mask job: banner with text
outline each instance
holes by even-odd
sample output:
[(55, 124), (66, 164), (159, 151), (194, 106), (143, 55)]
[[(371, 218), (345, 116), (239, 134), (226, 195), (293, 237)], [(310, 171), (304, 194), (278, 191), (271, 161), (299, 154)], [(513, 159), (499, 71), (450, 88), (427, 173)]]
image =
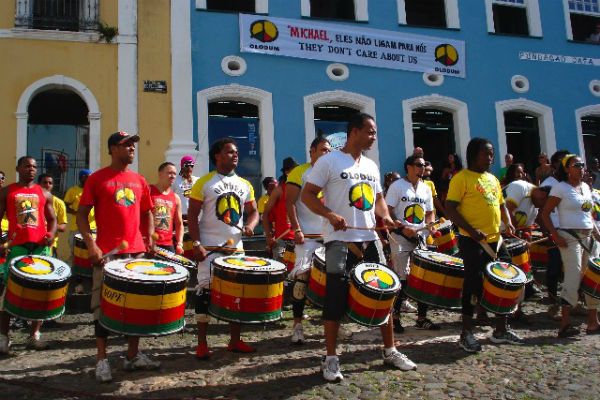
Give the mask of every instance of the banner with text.
[(443, 74), (465, 78), (465, 45), (463, 41), (386, 31), (339, 24), (268, 17), (259, 15), (250, 15), (240, 14), (240, 47), (242, 52), (248, 52), (354, 64), (376, 67)]

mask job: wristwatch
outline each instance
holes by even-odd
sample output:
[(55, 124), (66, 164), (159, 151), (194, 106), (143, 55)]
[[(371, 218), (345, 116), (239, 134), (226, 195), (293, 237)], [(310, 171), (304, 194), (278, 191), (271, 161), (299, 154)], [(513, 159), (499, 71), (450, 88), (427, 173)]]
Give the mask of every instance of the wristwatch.
[(199, 247), (201, 246), (201, 242), (197, 240), (195, 241), (193, 241), (192, 246), (195, 247)]

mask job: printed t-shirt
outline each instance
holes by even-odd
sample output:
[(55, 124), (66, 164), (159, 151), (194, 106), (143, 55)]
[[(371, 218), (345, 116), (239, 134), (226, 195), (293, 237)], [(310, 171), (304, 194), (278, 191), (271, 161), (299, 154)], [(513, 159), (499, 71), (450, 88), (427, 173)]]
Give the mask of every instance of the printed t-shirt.
[[(495, 176), (488, 172), (479, 173), (468, 169), (463, 169), (456, 174), (450, 182), (447, 200), (458, 203), (457, 210), (471, 227), (482, 232), (488, 236), (487, 241), (491, 243), (497, 241), (499, 237), (499, 231), (501, 219), (500, 206), (505, 203), (499, 181)], [(470, 236), (464, 229), (458, 228), (461, 235)]]
[(531, 199), (531, 192), (536, 186), (524, 180), (518, 180), (512, 182), (505, 187), (503, 193), (506, 202), (514, 204), (517, 207), (514, 211), (514, 215), (515, 227), (524, 227), (531, 226), (537, 217), (538, 211)]
[(14, 183), (8, 186), (6, 201), (6, 213), (9, 223), (8, 238), (15, 238), (11, 241), (13, 246), (20, 245), (26, 243), (41, 243), (47, 233), (45, 215), (46, 198), (41, 186), (35, 184), (30, 187), (25, 187), (16, 183)]
[(189, 200), (190, 191), (195, 183), (199, 178), (196, 176), (191, 175), (191, 182), (179, 175), (178, 174), (172, 188), (176, 194), (180, 197), (182, 214), (187, 215)]
[[(552, 176), (550, 176), (544, 180), (541, 184), (540, 187), (546, 186), (553, 187), (557, 184), (559, 183), (557, 179)], [(550, 218), (552, 223), (555, 228), (559, 228), (559, 221), (557, 209), (555, 208), (550, 214)]]
[[(65, 195), (64, 199), (64, 203), (67, 205), (76, 212), (78, 211), (80, 199), (84, 189), (80, 186), (76, 185), (68, 189)], [(76, 220), (76, 215), (72, 214), (68, 216), (69, 222), (68, 226), (70, 231), (78, 231)], [(90, 230), (96, 230), (96, 226), (94, 209), (92, 208), (88, 216), (88, 221), (90, 225)]]
[[(380, 176), (378, 167), (373, 161), (363, 155), (357, 161), (349, 154), (336, 150), (319, 158), (306, 178), (308, 182), (322, 188), (325, 204), (331, 210), (345, 219), (348, 226), (367, 228), (372, 228), (376, 226), (375, 209), (376, 196), (381, 193)], [(348, 229), (344, 231), (335, 231), (327, 219), (323, 219), (323, 234), (325, 243), (336, 240), (347, 242), (371, 241), (378, 239), (375, 231), (369, 230)]]
[(174, 191), (170, 190), (168, 194), (163, 194), (156, 186), (152, 185), (150, 187), (150, 194), (153, 204), (153, 212), (154, 230), (158, 237), (156, 244), (164, 246), (173, 246), (173, 223), (177, 205)]
[(242, 235), (244, 205), (255, 200), (253, 187), (249, 182), (233, 173), (229, 175), (222, 175), (215, 170), (198, 179), (190, 193), (190, 198), (203, 203), (201, 216), (199, 221), (200, 239), (203, 246), (221, 246), (231, 237), (234, 241), (234, 246), (241, 249), (242, 245), (241, 239)]
[(426, 212), (433, 211), (433, 200), (430, 188), (422, 181), (418, 181), (416, 189), (411, 182), (407, 181), (404, 177), (392, 183), (389, 188), (385, 198), (387, 204), (393, 208), (395, 218), (401, 221), (403, 225), (413, 228), (418, 229), (425, 226), (425, 216)]
[[(68, 220), (67, 219), (66, 205), (61, 199), (56, 196), (53, 196), (53, 207), (55, 212), (56, 218), (56, 224), (58, 225), (63, 224), (67, 224)], [(52, 246), (53, 248), (57, 248), (58, 244), (58, 235), (54, 239)]]
[(152, 210), (152, 202), (149, 192), (149, 188), (144, 177), (130, 170), (119, 171), (106, 167), (91, 174), (86, 181), (80, 201), (80, 205), (95, 207), (97, 227), (96, 243), (103, 252), (107, 252), (119, 246), (123, 240), (127, 241), (128, 247), (119, 251), (119, 253), (138, 253), (146, 250), (140, 230), (140, 224), (141, 214)]
[[(314, 213), (299, 199), (295, 204), (298, 221), (301, 229), (304, 235), (321, 235), (324, 221), (322, 217)], [(294, 185), (300, 188), (304, 187), (307, 177), (312, 169), (311, 163), (304, 163), (294, 168), (288, 176), (286, 184)], [(322, 192), (320, 192), (318, 197), (322, 199)]]
[(593, 229), (593, 220), (592, 216), (593, 202), (590, 187), (585, 183), (581, 184), (581, 195), (573, 186), (566, 182), (560, 182), (553, 186), (550, 192), (550, 196), (557, 197), (560, 201), (557, 207), (560, 228), (567, 229)]

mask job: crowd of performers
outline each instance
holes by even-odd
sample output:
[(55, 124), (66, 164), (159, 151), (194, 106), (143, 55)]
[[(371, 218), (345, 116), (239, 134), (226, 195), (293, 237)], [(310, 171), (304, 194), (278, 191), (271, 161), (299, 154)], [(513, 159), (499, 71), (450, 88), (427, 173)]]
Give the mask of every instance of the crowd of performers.
[[(161, 365), (138, 350), (141, 333), (131, 333), (111, 317), (115, 307), (122, 306), (128, 291), (126, 283), (137, 267), (150, 268), (156, 276), (165, 271), (146, 261), (159, 256), (174, 263), (186, 259), (185, 267), (197, 274), (195, 309), (197, 328), (196, 358), (205, 360), (212, 356), (206, 330), (212, 316), (230, 322), (229, 352), (251, 353), (257, 350), (241, 338), (245, 296), (264, 287), (269, 306), (256, 314), (266, 322), (280, 318), (282, 286), (258, 273), (244, 276), (247, 286), (227, 281), (234, 272), (220, 269), (223, 258), (241, 266), (258, 258), (244, 257), (242, 236), (251, 236), (261, 220), (276, 271), (276, 260), (288, 262), (287, 280), (293, 313), (292, 343), (304, 343), (302, 323), (307, 300), (323, 308), (325, 351), (320, 364), (325, 381), (343, 380), (336, 345), (345, 317), (368, 326), (380, 326), (383, 364), (406, 371), (418, 366), (395, 347), (394, 333), (402, 333), (401, 313), (417, 311), (416, 328), (436, 331), (440, 327), (426, 316), (431, 306), (460, 310), (463, 324), (458, 345), (467, 352), (481, 352), (481, 345), (473, 333), (475, 313), (482, 319), (490, 312), (496, 314), (491, 343), (524, 344), (524, 340), (506, 324), (509, 316), (519, 315), (526, 287), (532, 285), (528, 243), (545, 243), (548, 291), (561, 311), (559, 338), (581, 333), (571, 322), (570, 313), (583, 300), (588, 314), (586, 334), (600, 333), (597, 311), (600, 294), (599, 224), (600, 198), (580, 157), (563, 150), (551, 156), (551, 174), (539, 187), (525, 181), (522, 166), (515, 164), (507, 168), (504, 188), (490, 170), (495, 154), (491, 142), (481, 138), (472, 138), (467, 147), (466, 168), (450, 171), (441, 202), (428, 175), (431, 166), (418, 151), (403, 162), (404, 174), (387, 174), (382, 187), (378, 165), (363, 154), (375, 144), (378, 130), (373, 117), (359, 112), (348, 121), (346, 144), (333, 152), (327, 138), (315, 138), (310, 147), (310, 162), (298, 165), (290, 158), (285, 160), (281, 182), (266, 178), (263, 183), (270, 196), (257, 204), (251, 183), (236, 174), (238, 147), (231, 137), (214, 142), (208, 154), (215, 170), (200, 178), (192, 176), (194, 158), (183, 157), (179, 175), (174, 164), (165, 161), (158, 169), (158, 183), (149, 186), (144, 177), (130, 170), (139, 136), (120, 131), (109, 136), (110, 165), (95, 172), (80, 171), (80, 184), (68, 190), (63, 206), (51, 192), (51, 176), (41, 175), (36, 185), (36, 159), (26, 156), (17, 161), (18, 181), (0, 190), (0, 215), (7, 215), (1, 231), (6, 234), (0, 255), (7, 258), (2, 269), (3, 288), (0, 303), (0, 354), (9, 353), (9, 313), (32, 321), (28, 345), (38, 350), (46, 347), (40, 336), (41, 312), (60, 297), (57, 289), (38, 311), (19, 313), (19, 296), (40, 296), (16, 270), (38, 273), (52, 261), (57, 229), (66, 230), (65, 213), (71, 213), (71, 246), (78, 237), (91, 265), (91, 306), (97, 350), (96, 379), (102, 383), (113, 380), (107, 354), (107, 339), (111, 333), (126, 333), (128, 344), (123, 369), (156, 369)], [(162, 293), (174, 310), (184, 309), (185, 292), (179, 282)], [(142, 307), (154, 304), (152, 285), (144, 285), (144, 290), (129, 295)], [(161, 318), (166, 334), (183, 328), (183, 310), (176, 319)], [(136, 267), (121, 276), (115, 276), (117, 263)], [(541, 237), (531, 232), (537, 221)], [(149, 314), (133, 313), (132, 321)], [(407, 296), (416, 301), (416, 311), (407, 300)], [(436, 209), (447, 217), (437, 219)], [(560, 293), (558, 287), (560, 275), (563, 279)], [(189, 244), (184, 243), (184, 227)]]

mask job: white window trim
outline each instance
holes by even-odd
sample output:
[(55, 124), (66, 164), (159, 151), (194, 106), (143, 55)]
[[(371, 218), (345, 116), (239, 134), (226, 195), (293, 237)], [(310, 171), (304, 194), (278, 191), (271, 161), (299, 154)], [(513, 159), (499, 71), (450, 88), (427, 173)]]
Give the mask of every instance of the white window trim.
[[(458, 0), (445, 0), (446, 27), (453, 29), (460, 29), (460, 22), (459, 15)], [(406, 16), (405, 0), (397, 0), (398, 23), (402, 25), (407, 25)]]
[(565, 23), (565, 27), (567, 40), (573, 40), (572, 28), (571, 24), (570, 15), (572, 13), (583, 15), (588, 15), (596, 17), (600, 17), (600, 15), (596, 13), (591, 12), (577, 11), (570, 11), (568, 4), (568, 0), (563, 0), (563, 6)]
[(100, 142), (101, 130), (101, 113), (96, 98), (88, 87), (81, 82), (69, 77), (61, 75), (55, 75), (38, 80), (33, 83), (21, 94), (15, 114), (17, 120), (16, 141), (16, 154), (17, 158), (27, 155), (28, 109), (30, 103), (36, 95), (42, 92), (53, 89), (62, 89), (71, 91), (77, 94), (85, 103), (88, 109), (89, 131), (89, 169), (96, 170), (100, 168), (100, 153), (101, 146)]
[[(349, 107), (356, 109), (360, 112), (367, 113), (376, 119), (375, 110), (375, 100), (373, 98), (356, 93), (338, 90), (315, 93), (304, 97), (305, 139), (306, 160), (309, 161), (309, 153), (310, 145), (316, 136), (314, 120), (314, 107), (326, 104), (334, 104)], [(379, 141), (376, 141), (374, 147), (370, 150), (366, 152), (366, 155), (377, 163), (379, 163), (379, 156), (378, 145)]]
[(581, 154), (583, 160), (587, 160), (587, 157), (585, 153), (585, 148), (583, 140), (582, 127), (581, 121), (584, 117), (591, 116), (596, 116), (600, 117), (600, 104), (595, 104), (580, 108), (575, 110), (575, 116), (578, 142), (579, 150), (578, 154)]
[[(523, 98), (495, 102), (497, 127), (498, 149), (497, 154), (502, 155), (507, 154), (507, 146), (505, 130), (505, 122), (504, 113), (512, 111), (523, 112), (530, 114), (538, 118), (540, 145), (541, 151), (551, 155), (556, 151), (556, 142), (555, 131), (552, 108), (542, 104)], [(504, 165), (503, 155), (500, 159), (503, 167)]]
[[(542, 37), (543, 35), (540, 15), (539, 4), (538, 0), (525, 0), (524, 4), (526, 11), (528, 24), (529, 34), (530, 37)], [(492, 6), (494, 2), (493, 0), (485, 0), (486, 14), (487, 29), (489, 33), (495, 33), (494, 21), (493, 18), (493, 10)], [(506, 3), (507, 7), (512, 5)], [(517, 7), (522, 7), (518, 5), (514, 5)]]
[[(355, 16), (355, 21), (363, 22), (367, 22), (369, 20), (368, 9), (368, 0), (354, 0)], [(311, 13), (310, 0), (301, 0), (301, 13), (302, 17), (306, 17), (311, 18)]]
[[(268, 14), (268, 0), (255, 0), (255, 13), (260, 14)], [(207, 9), (207, 1), (205, 0), (196, 0), (196, 9), (200, 9), (205, 10)]]
[(466, 103), (454, 98), (442, 96), (438, 94), (423, 96), (407, 99), (402, 102), (404, 129), (405, 154), (412, 154), (414, 147), (414, 137), (412, 111), (416, 109), (425, 108), (433, 108), (452, 113), (453, 117), (453, 125), (456, 149), (456, 153), (465, 159), (467, 145), (470, 140), (470, 132), (468, 112), (468, 108)]
[(208, 103), (213, 101), (226, 100), (246, 102), (257, 106), (259, 110), (259, 130), (261, 161), (261, 172), (262, 176), (276, 176), (275, 153), (275, 144), (273, 114), (272, 93), (253, 87), (245, 86), (234, 84), (230, 85), (216, 86), (197, 92), (198, 139), (199, 153), (198, 161), (195, 168), (195, 172), (203, 175), (209, 172), (209, 161), (208, 156), (210, 143), (208, 143)]

